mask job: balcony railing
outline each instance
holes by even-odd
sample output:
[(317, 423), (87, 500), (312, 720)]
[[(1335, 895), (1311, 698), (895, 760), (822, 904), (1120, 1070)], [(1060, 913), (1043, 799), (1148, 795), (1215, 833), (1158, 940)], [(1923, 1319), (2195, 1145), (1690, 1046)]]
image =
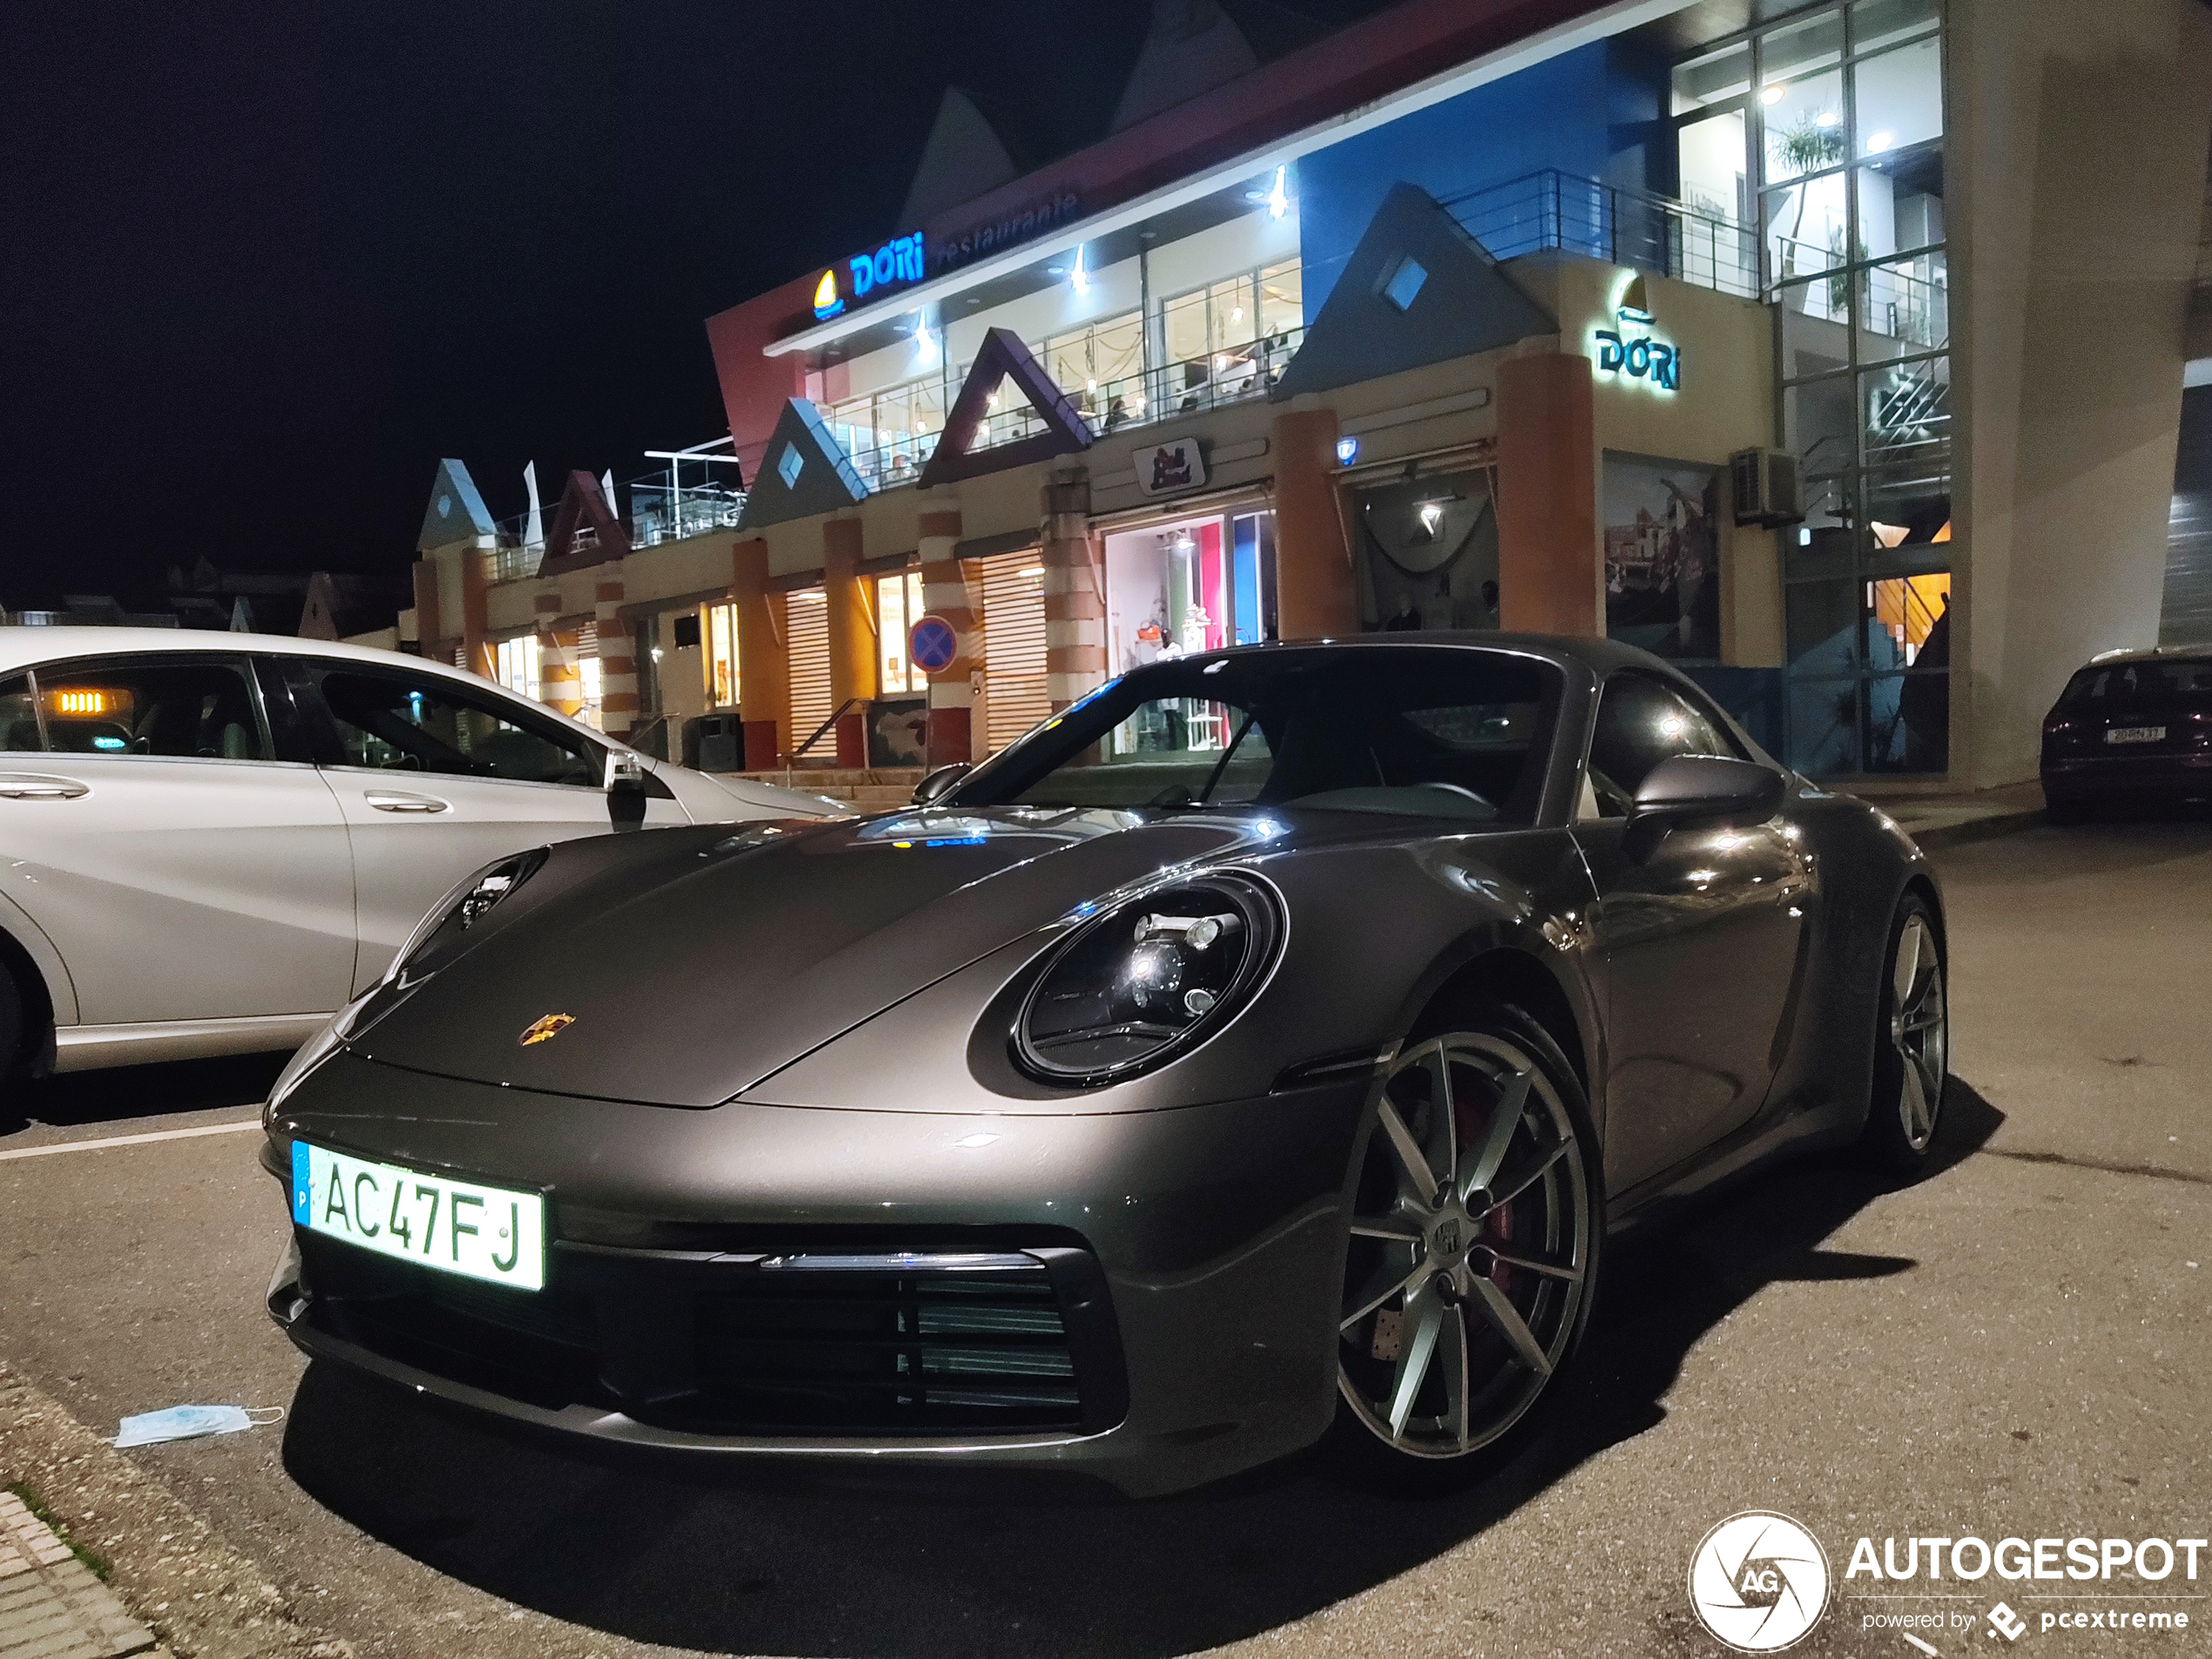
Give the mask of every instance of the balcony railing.
[[(736, 527), (745, 505), (745, 493), (717, 487), (669, 488), (664, 473), (617, 488), (617, 496), (627, 496), (631, 512), (623, 521), (635, 549)], [(489, 578), (495, 583), (532, 578), (537, 574), (546, 551), (543, 537), (550, 528), (556, 509), (548, 506), (535, 517), (528, 512), (498, 522)], [(596, 528), (586, 523), (577, 529), (572, 546), (579, 551), (598, 544)]]
[[(1102, 438), (1138, 427), (1264, 396), (1287, 367), (1306, 333), (1301, 327), (1125, 376), (1106, 379), (1069, 394), (1096, 438)], [(873, 448), (859, 447), (851, 456), (856, 469), (873, 490), (914, 482), (935, 449), (941, 432), (894, 435)], [(974, 447), (985, 449), (1042, 433), (1046, 422), (1025, 403), (1017, 408), (989, 413), (978, 429)]]
[(1494, 259), (1502, 260), (1553, 248), (1682, 280), (1738, 297), (1755, 297), (1758, 288), (1758, 251), (1755, 229), (1673, 199), (1630, 191), (1549, 169), (1441, 203)]

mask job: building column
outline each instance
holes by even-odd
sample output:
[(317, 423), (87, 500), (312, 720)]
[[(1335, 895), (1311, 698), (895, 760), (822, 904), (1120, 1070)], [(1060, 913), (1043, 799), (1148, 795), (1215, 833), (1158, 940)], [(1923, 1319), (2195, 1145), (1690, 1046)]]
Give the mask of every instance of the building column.
[[(824, 586), (827, 616), (829, 664), (832, 708), (840, 707), (850, 699), (875, 698), (879, 691), (873, 609), (858, 568), (861, 558), (863, 526), (857, 517), (832, 518), (824, 523)], [(856, 708), (839, 717), (835, 732), (837, 765), (846, 768), (864, 768), (867, 764), (867, 711)]]
[(1089, 528), (1089, 486), (1087, 472), (1078, 466), (1060, 469), (1041, 491), (1042, 590), (1046, 636), (1046, 690), (1054, 711), (1062, 710), (1103, 684), (1105, 677), (1104, 611), (1098, 561)]
[(598, 570), (595, 584), (595, 614), (600, 673), (602, 730), (611, 738), (626, 738), (633, 727), (638, 707), (632, 635), (621, 610), (624, 595), (623, 568), (619, 562), (611, 562)]
[(1352, 568), (1339, 501), (1335, 450), (1339, 430), (1336, 411), (1325, 407), (1299, 408), (1307, 400), (1299, 398), (1272, 420), (1270, 450), (1275, 462), (1275, 534), (1278, 633), (1285, 639), (1316, 638), (1358, 633), (1359, 624)]
[(956, 655), (950, 665), (929, 676), (926, 765), (932, 768), (971, 761), (976, 751), (973, 729), (974, 678), (981, 662), (982, 645), (974, 602), (955, 550), (963, 527), (960, 511), (954, 509), (922, 511), (919, 520), (919, 553), (924, 609), (947, 620), (956, 632)]
[(1586, 636), (1603, 635), (1603, 562), (1597, 514), (1597, 459), (1590, 361), (1581, 356), (1550, 354), (1506, 360), (1500, 365), (1497, 394), (1500, 624), (1506, 631)]
[(496, 678), (489, 641), (488, 595), (491, 553), (472, 548), (462, 550), (462, 638), (464, 670), (489, 679)]
[(427, 554), (420, 556), (412, 570), (417, 649), (425, 658), (451, 664), (451, 642), (443, 629), (439, 604), (439, 568), (434, 557)]
[(745, 771), (773, 770), (789, 746), (781, 729), (788, 724), (788, 655), (779, 597), (767, 594), (768, 556), (765, 538), (738, 540), (733, 546), (730, 597), (736, 609), (739, 716), (743, 738), (743, 762)]

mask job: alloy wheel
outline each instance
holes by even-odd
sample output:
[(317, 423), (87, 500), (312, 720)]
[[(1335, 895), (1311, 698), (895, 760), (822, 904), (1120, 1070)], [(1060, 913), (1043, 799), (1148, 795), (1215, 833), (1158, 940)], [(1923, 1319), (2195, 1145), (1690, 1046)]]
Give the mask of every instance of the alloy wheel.
[(1908, 914), (1899, 932), (1892, 973), (1889, 1036), (1899, 1059), (1901, 1074), (1898, 1109), (1905, 1140), (1913, 1152), (1924, 1150), (1932, 1139), (1947, 1067), (1947, 1018), (1942, 961), (1926, 917), (1916, 912)]
[(1573, 1341), (1591, 1259), (1593, 1208), (1582, 1146), (1560, 1096), (1538, 1060), (1512, 1042), (1488, 1033), (1462, 1031), (1408, 1046), (1392, 1067), (1360, 1164), (1339, 1326), (1339, 1393), (1368, 1430), (1394, 1450), (1426, 1460), (1460, 1457), (1498, 1440), (1533, 1406)]

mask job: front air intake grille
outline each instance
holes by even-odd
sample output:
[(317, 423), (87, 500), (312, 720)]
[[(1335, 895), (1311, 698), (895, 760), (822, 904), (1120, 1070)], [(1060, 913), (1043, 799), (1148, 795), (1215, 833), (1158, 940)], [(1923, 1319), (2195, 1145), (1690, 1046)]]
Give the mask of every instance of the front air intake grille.
[(1068, 1328), (1045, 1262), (1029, 1255), (934, 1253), (880, 1256), (802, 1255), (765, 1259), (758, 1272), (699, 1299), (698, 1409), (726, 1424), (766, 1430), (805, 1426), (965, 1428), (994, 1432), (1080, 1426), (1082, 1401)]
[(1103, 1277), (1091, 1252), (1074, 1245), (880, 1251), (846, 1244), (810, 1250), (671, 1251), (556, 1244), (540, 1293), (482, 1285), (304, 1233), (300, 1238), (312, 1327), (416, 1369), (544, 1408), (583, 1405), (691, 1433), (744, 1437), (1099, 1433), (1119, 1421), (1126, 1407), (1125, 1378)]

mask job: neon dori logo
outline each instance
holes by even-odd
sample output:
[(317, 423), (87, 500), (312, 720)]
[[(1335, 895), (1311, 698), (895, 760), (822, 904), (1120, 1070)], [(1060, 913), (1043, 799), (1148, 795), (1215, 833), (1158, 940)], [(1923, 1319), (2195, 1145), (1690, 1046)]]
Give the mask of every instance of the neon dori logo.
[(1831, 1575), (1824, 1552), (1811, 1531), (1791, 1518), (1773, 1512), (1754, 1511), (1730, 1516), (1709, 1531), (1694, 1553), (1689, 1579), (1689, 1600), (1701, 1625), (1716, 1640), (1739, 1652), (1759, 1654), (1780, 1651), (1800, 1641), (1824, 1615), (1831, 1595)]
[(890, 290), (921, 280), (925, 273), (925, 233), (919, 232), (888, 241), (873, 253), (854, 254), (846, 263), (846, 280), (840, 284), (835, 266), (823, 272), (813, 294), (813, 309), (818, 320), (825, 320), (844, 312), (848, 296), (856, 304), (880, 290)]
[[(1599, 329), (1594, 333), (1597, 344), (1597, 368), (1601, 373), (1622, 374), (1669, 392), (1679, 390), (1682, 359), (1678, 347), (1646, 334), (1629, 338), (1616, 329)], [(1624, 321), (1635, 315), (1625, 308), (1619, 314)]]

